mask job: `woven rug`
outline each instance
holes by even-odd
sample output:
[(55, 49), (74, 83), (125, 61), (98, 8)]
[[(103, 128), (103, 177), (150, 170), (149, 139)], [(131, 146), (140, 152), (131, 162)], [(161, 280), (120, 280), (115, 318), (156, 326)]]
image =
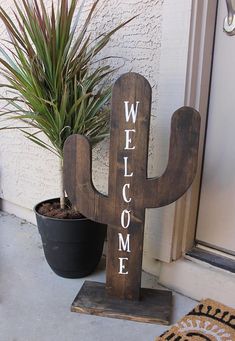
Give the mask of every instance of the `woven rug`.
[(156, 341), (206, 341), (235, 341), (235, 310), (217, 302), (208, 299), (202, 301), (187, 315), (172, 327), (172, 328), (156, 339)]

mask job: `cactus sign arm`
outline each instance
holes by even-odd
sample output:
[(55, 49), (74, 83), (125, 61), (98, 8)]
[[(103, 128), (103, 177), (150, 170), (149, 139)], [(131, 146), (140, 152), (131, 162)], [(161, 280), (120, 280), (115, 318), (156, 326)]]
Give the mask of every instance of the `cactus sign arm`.
[(198, 112), (192, 108), (188, 107), (182, 107), (175, 112), (172, 117), (171, 128), (171, 133), (169, 155), (168, 164), (166, 169), (162, 176), (158, 178), (146, 179), (145, 186), (145, 196), (146, 200), (145, 203), (147, 208), (161, 207), (169, 204), (180, 198), (187, 190), (193, 181), (197, 168), (197, 154), (199, 142), (200, 116)]
[(64, 180), (66, 191), (71, 202), (75, 208), (85, 216), (95, 221), (102, 223), (107, 224), (107, 213), (109, 209), (108, 201), (108, 197), (98, 192), (95, 188), (92, 181), (91, 156), (91, 147), (87, 138), (81, 135), (71, 135), (66, 141), (64, 148)]

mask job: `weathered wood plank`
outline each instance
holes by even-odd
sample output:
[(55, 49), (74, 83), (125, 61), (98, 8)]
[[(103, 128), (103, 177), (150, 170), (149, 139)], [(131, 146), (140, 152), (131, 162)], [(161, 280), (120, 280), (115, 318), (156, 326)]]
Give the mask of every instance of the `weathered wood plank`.
[(139, 74), (133, 73), (127, 73), (119, 78), (114, 85), (112, 96), (112, 106), (108, 195), (104, 196), (95, 189), (92, 182), (91, 161), (91, 147), (88, 140), (81, 135), (71, 136), (66, 142), (64, 151), (65, 185), (68, 195), (74, 206), (78, 208), (85, 216), (96, 221), (108, 224), (108, 238), (106, 291), (110, 296), (134, 301), (140, 299), (141, 275), (145, 216), (145, 209), (167, 205), (182, 196), (193, 180), (197, 166), (197, 153), (199, 140), (200, 122), (200, 116), (196, 110), (188, 107), (181, 108), (175, 112), (172, 119), (169, 161), (165, 172), (158, 178), (148, 179), (147, 174), (148, 152), (151, 99), (151, 88), (147, 80)]
[[(114, 85), (112, 95), (112, 113), (110, 155), (109, 192), (109, 197), (113, 204), (115, 220), (115, 225), (110, 224), (108, 230), (107, 268), (106, 281), (106, 287), (109, 294), (120, 298), (124, 298), (132, 300), (138, 300), (140, 295), (142, 261), (144, 230), (145, 210), (144, 183), (147, 175), (148, 145), (150, 120), (151, 98), (151, 88), (147, 80), (143, 77), (137, 74), (132, 74), (123, 75)], [(127, 244), (126, 249), (119, 246), (121, 237)], [(121, 218), (123, 216), (126, 228), (122, 227)], [(128, 224), (128, 210), (129, 212), (130, 224)], [(127, 115), (132, 113), (128, 119)], [(120, 270), (123, 265), (123, 271)]]
[(199, 113), (194, 109), (190, 107), (182, 107), (173, 114), (171, 124), (171, 131), (168, 164), (164, 173), (159, 178), (146, 179), (144, 185), (145, 207), (150, 208), (165, 206), (175, 201), (184, 194), (191, 184), (195, 176), (197, 168), (197, 157), (199, 141), (200, 127), (200, 121), (201, 121)]
[(75, 208), (85, 216), (92, 220), (102, 223), (107, 224), (107, 215), (111, 213), (111, 208), (108, 199), (108, 197), (98, 192), (95, 188), (92, 181), (92, 162), (91, 147), (87, 137), (80, 135), (71, 135), (66, 141), (64, 148), (64, 178), (65, 188), (69, 198), (74, 208)]
[(128, 320), (146, 323), (164, 324), (166, 325), (170, 324), (172, 300), (172, 292), (164, 290), (142, 289), (141, 292), (141, 301), (128, 301), (110, 297), (105, 289), (105, 285), (101, 283), (85, 281), (79, 293), (75, 299), (71, 307), (72, 312), (102, 316)]

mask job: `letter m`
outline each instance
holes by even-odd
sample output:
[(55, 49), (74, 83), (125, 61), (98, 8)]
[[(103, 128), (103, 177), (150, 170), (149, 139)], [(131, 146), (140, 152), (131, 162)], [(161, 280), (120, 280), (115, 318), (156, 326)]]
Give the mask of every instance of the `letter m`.
[(135, 123), (136, 121), (137, 116), (138, 112), (138, 109), (139, 101), (136, 102), (136, 105), (134, 109), (134, 104), (132, 104), (130, 110), (129, 109), (129, 101), (124, 101), (125, 107), (125, 114), (126, 122), (129, 122), (130, 117), (132, 117), (132, 122)]
[(119, 239), (119, 251), (123, 251), (121, 250), (125, 251), (130, 252), (130, 234), (127, 234), (127, 236), (125, 242), (121, 233), (118, 233)]

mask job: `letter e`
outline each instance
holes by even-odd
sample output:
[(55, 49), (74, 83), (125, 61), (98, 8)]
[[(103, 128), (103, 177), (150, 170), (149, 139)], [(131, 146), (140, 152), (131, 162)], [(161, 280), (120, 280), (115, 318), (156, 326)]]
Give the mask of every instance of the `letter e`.
[(125, 270), (125, 266), (124, 261), (129, 259), (127, 258), (119, 258), (119, 274), (124, 274), (124, 275), (128, 274), (128, 271), (124, 272), (123, 271)]
[(134, 132), (135, 134), (136, 130), (132, 129), (128, 129), (126, 130), (125, 131), (125, 148), (123, 149), (128, 150), (134, 150), (135, 148), (135, 146), (133, 146), (131, 147), (130, 145), (132, 141), (131, 137), (130, 136), (130, 132)]

